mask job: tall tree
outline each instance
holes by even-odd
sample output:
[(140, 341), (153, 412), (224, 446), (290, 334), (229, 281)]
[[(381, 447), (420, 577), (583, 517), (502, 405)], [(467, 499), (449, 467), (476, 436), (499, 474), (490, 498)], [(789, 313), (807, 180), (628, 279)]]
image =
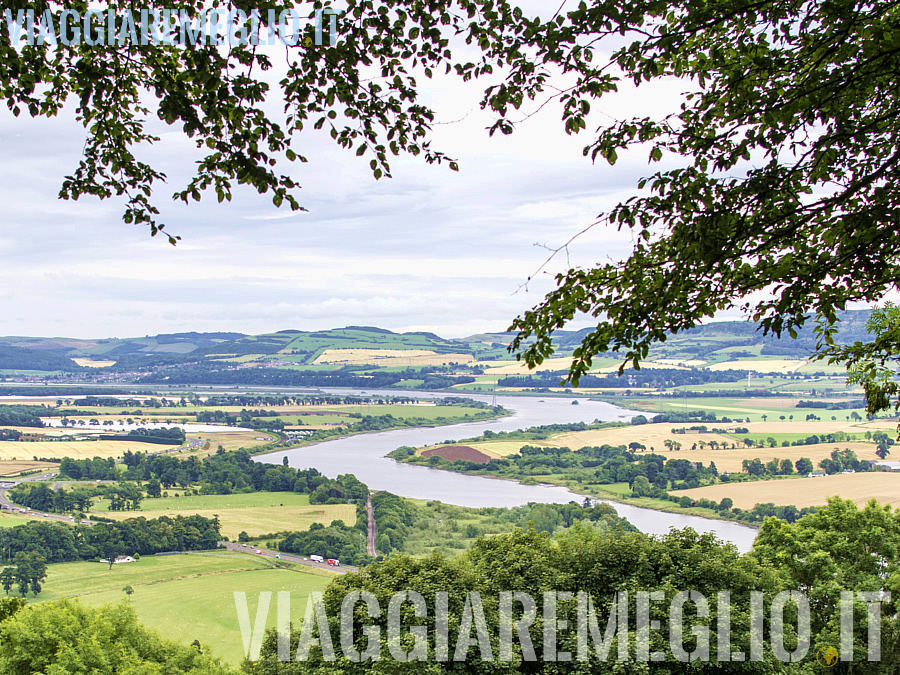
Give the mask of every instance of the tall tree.
[[(637, 183), (644, 193), (617, 205), (598, 219), (602, 225), (633, 230), (634, 247), (629, 258), (559, 275), (557, 289), (512, 324), (520, 331), (513, 345), (532, 366), (553, 353), (551, 334), (582, 313), (600, 319), (575, 352), (569, 376), (576, 383), (597, 353), (618, 352), (636, 367), (652, 346), (725, 310), (738, 307), (760, 322), (764, 332), (793, 335), (812, 316), (818, 332), (818, 354), (846, 361), (850, 356), (832, 344), (840, 310), (850, 302), (878, 300), (896, 284), (900, 245), (895, 226), (900, 200), (900, 115), (895, 84), (900, 66), (894, 39), (900, 20), (893, 3), (789, 2), (663, 2), (639, 0), (625, 3), (591, 2), (541, 23), (516, 13), (482, 28), (488, 58), (506, 61), (510, 72), (502, 85), (490, 89), (482, 104), (500, 114), (494, 129), (513, 131), (512, 117), (524, 102), (547, 95), (552, 72), (567, 72), (567, 87), (550, 91), (563, 104), (565, 129), (572, 134), (586, 129), (595, 102), (627, 81), (638, 87), (678, 77), (688, 93), (668, 111), (605, 123), (583, 148), (586, 156), (613, 164), (624, 150), (644, 153), (662, 168)], [(900, 335), (894, 327), (880, 346), (880, 354), (900, 353)], [(612, 50), (611, 59), (599, 58), (606, 47)]]

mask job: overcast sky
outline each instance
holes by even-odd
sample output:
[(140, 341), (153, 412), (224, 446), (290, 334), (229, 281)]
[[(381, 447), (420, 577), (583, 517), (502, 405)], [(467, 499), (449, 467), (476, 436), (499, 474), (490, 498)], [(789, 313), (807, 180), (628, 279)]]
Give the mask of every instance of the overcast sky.
[[(4, 264), (0, 270), (0, 334), (88, 337), (122, 337), (166, 332), (223, 330), (255, 333), (286, 329), (314, 330), (351, 325), (374, 325), (398, 331), (427, 330), (449, 337), (502, 329), (552, 287), (547, 274), (521, 288), (549, 255), (545, 247), (558, 247), (617, 201), (631, 196), (637, 178), (647, 172), (644, 156), (626, 156), (614, 167), (591, 163), (580, 153), (589, 136), (566, 137), (557, 107), (549, 106), (520, 126), (514, 136), (489, 138), (485, 128), (491, 119), (477, 109), (481, 83), (471, 87), (450, 79), (426, 84), (425, 99), (436, 107), (441, 124), (435, 127), (433, 145), (459, 160), (459, 174), (415, 158), (393, 158), (393, 179), (374, 181), (367, 162), (336, 146), (323, 134), (303, 134), (295, 145), (311, 162), (284, 166), (303, 186), (299, 196), (308, 214), (276, 209), (269, 200), (239, 187), (231, 204), (218, 205), (213, 194), (188, 207), (176, 205), (169, 196), (187, 181), (195, 154), (177, 127), (159, 126), (164, 140), (142, 155), (168, 174), (169, 184), (159, 186), (155, 195), (168, 230), (183, 237), (177, 248), (121, 220), (122, 203), (85, 198), (75, 203), (56, 199), (63, 177), (75, 169), (86, 134), (70, 115), (50, 120), (15, 119), (4, 108), (0, 115), (0, 250)], [(568, 262), (574, 267), (628, 254), (631, 234), (595, 228), (572, 245)], [(607, 115), (642, 114), (646, 106), (672, 105), (681, 89), (677, 83), (668, 89), (626, 94), (603, 105), (597, 124)], [(551, 274), (566, 268), (565, 255), (546, 268)]]

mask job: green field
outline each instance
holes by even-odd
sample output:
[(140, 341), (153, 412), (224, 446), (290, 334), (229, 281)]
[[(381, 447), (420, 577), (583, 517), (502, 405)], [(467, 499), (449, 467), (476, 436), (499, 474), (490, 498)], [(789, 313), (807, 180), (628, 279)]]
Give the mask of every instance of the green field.
[(219, 518), (222, 535), (234, 541), (242, 531), (253, 537), (284, 531), (304, 531), (314, 523), (320, 523), (326, 526), (335, 520), (340, 520), (351, 526), (356, 523), (357, 516), (356, 507), (350, 504), (310, 505), (308, 495), (289, 492), (259, 492), (246, 494), (185, 496), (179, 497), (145, 498), (141, 503), (141, 510), (112, 512), (108, 510), (109, 501), (97, 498), (91, 511), (116, 520), (145, 516), (150, 518), (166, 515), (200, 515), (207, 518)]
[[(223, 495), (197, 495), (173, 497), (145, 498), (140, 504), (142, 512), (153, 511), (184, 511), (188, 509), (206, 510), (213, 509), (245, 509), (259, 507), (286, 506), (309, 506), (309, 495), (290, 492), (256, 492), (254, 493)], [(102, 500), (95, 500), (92, 512), (108, 512), (109, 501)]]
[(43, 517), (24, 514), (14, 513), (4, 511), (0, 513), (0, 528), (11, 527), (23, 524), (30, 520), (43, 520)]
[[(165, 637), (184, 644), (198, 640), (204, 649), (235, 665), (242, 659), (243, 650), (233, 592), (246, 592), (251, 624), (256, 618), (256, 607), (260, 591), (291, 591), (292, 617), (301, 618), (309, 592), (323, 590), (334, 576), (327, 572), (298, 567), (276, 569), (272, 560), (249, 554), (217, 552), (154, 557), (149, 555), (134, 563), (116, 565), (110, 570), (108, 565), (88, 562), (50, 564), (44, 591), (37, 598), (38, 602), (64, 597), (80, 597), (85, 603), (96, 604), (121, 601), (127, 597), (122, 589), (128, 584), (135, 590), (130, 600), (143, 624), (158, 631)], [(274, 594), (266, 626), (275, 626), (276, 611)]]

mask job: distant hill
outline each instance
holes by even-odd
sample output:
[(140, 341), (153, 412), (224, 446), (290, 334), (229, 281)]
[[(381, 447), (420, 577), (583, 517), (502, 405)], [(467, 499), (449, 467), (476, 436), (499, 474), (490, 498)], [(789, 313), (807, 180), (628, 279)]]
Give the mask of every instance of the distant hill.
[[(378, 327), (351, 326), (343, 328), (315, 331), (285, 330), (259, 335), (225, 332), (208, 333), (188, 332), (139, 337), (84, 339), (66, 338), (0, 337), (0, 369), (81, 371), (71, 358), (116, 362), (113, 369), (122, 371), (182, 365), (207, 369), (262, 367), (284, 367), (302, 370), (333, 370), (355, 371), (394, 367), (388, 358), (393, 353), (410, 351), (411, 359), (399, 359), (398, 366), (408, 367), (418, 353), (434, 352), (434, 364), (439, 365), (445, 354), (448, 362), (509, 360), (508, 346), (514, 335), (502, 332), (487, 332), (456, 339), (447, 339), (430, 332), (397, 333)], [(711, 363), (769, 356), (806, 359), (814, 349), (815, 337), (812, 324), (803, 328), (796, 339), (761, 335), (756, 324), (744, 320), (712, 323), (676, 334), (652, 350), (650, 358), (696, 359)], [(382, 350), (372, 354), (385, 354), (385, 362), (355, 365), (351, 363), (327, 365), (317, 361), (326, 350)], [(844, 342), (865, 339), (868, 310), (841, 312), (842, 327), (837, 340)], [(558, 355), (568, 356), (591, 329), (587, 328), (575, 331), (558, 331), (554, 337)]]
[(0, 345), (0, 370), (25, 370), (48, 371), (65, 371), (70, 372), (82, 370), (79, 366), (68, 357), (43, 349), (18, 347), (16, 346)]

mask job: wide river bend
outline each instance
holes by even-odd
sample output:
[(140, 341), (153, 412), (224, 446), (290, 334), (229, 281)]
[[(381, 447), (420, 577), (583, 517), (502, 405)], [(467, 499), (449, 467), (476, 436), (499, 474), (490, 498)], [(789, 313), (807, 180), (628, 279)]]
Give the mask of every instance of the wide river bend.
[[(290, 465), (299, 468), (314, 467), (329, 477), (351, 473), (374, 490), (386, 490), (405, 497), (438, 501), (469, 507), (508, 507), (530, 503), (565, 503), (585, 497), (561, 487), (522, 485), (516, 482), (454, 473), (422, 466), (397, 463), (384, 455), (400, 446), (420, 446), (478, 436), (486, 430), (509, 431), (546, 424), (630, 419), (635, 413), (607, 403), (580, 399), (577, 406), (567, 397), (532, 397), (496, 396), (496, 402), (514, 413), (502, 419), (437, 427), (410, 428), (345, 437), (308, 446), (257, 456), (258, 461), (280, 464), (286, 456)], [(720, 539), (732, 542), (742, 551), (749, 551), (757, 532), (752, 528), (734, 523), (641, 508), (609, 501), (619, 513), (643, 532), (660, 535), (672, 528), (690, 527), (701, 532), (713, 531)], [(365, 390), (368, 395), (396, 396), (398, 392), (386, 390)], [(417, 398), (443, 398), (449, 394), (414, 392)], [(335, 394), (364, 394), (357, 390), (328, 389)], [(493, 397), (467, 393), (466, 397), (491, 402)]]

